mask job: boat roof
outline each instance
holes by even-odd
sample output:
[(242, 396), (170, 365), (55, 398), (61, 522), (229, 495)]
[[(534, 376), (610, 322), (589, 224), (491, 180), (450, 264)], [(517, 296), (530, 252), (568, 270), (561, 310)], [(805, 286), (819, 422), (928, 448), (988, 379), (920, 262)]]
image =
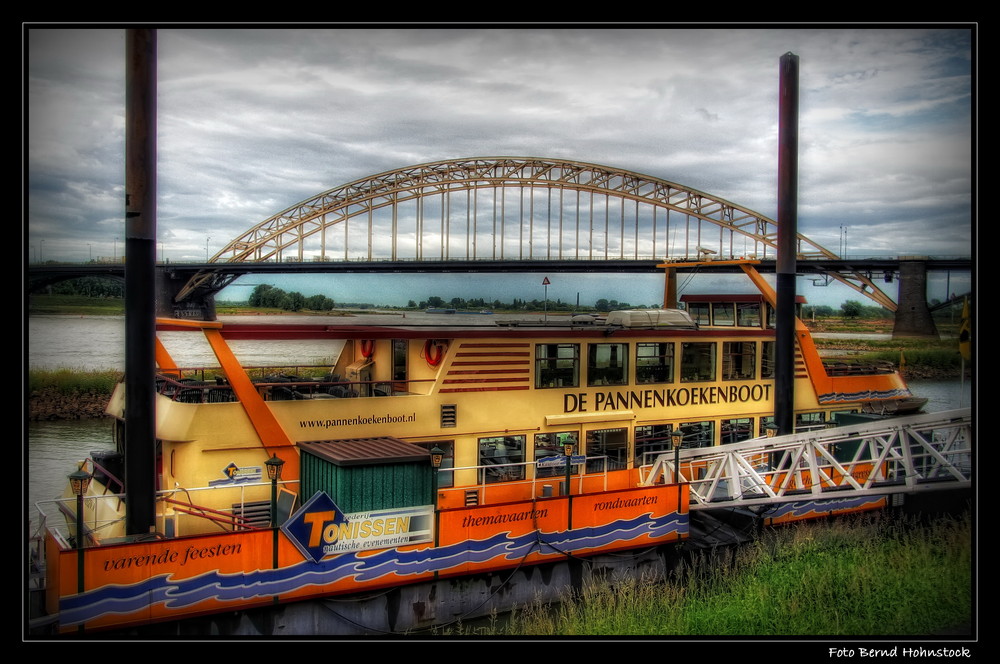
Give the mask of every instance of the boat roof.
[(426, 461), (431, 453), (422, 447), (391, 437), (377, 437), (305, 442), (299, 442), (298, 447), (302, 450), (338, 466), (370, 465), (416, 461)]

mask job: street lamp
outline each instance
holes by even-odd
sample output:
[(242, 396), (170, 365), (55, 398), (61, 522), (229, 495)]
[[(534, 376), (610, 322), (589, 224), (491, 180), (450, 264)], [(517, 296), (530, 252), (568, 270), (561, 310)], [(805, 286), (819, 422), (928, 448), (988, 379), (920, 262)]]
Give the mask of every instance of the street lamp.
[(438, 472), (443, 462), (444, 452), (440, 447), (436, 446), (430, 450), (431, 458), (431, 464), (433, 468), (432, 477), (433, 502), (436, 509), (437, 501), (438, 479)]
[[(431, 456), (432, 474), (432, 502), (435, 520), (434, 527), (434, 546), (438, 546), (438, 474), (444, 458), (444, 450), (435, 445), (430, 451)], [(437, 575), (437, 570), (434, 574)]]
[(565, 491), (565, 495), (570, 495), (571, 477), (571, 471), (572, 459), (574, 448), (574, 443), (572, 440), (568, 440), (563, 443), (563, 449), (566, 460)]
[(674, 453), (674, 483), (678, 483), (680, 478), (679, 465), (679, 456), (683, 441), (683, 431), (679, 428), (675, 429), (672, 429), (670, 435), (672, 446)]
[(277, 570), (278, 564), (278, 541), (277, 528), (278, 524), (277, 505), (277, 484), (281, 477), (282, 468), (285, 462), (274, 454), (265, 463), (267, 475), (271, 483), (271, 502), (270, 511), (272, 535), (272, 560), (273, 568)]
[(547, 289), (550, 284), (548, 277), (545, 277), (542, 283), (544, 287), (544, 318), (547, 322)]
[[(83, 515), (84, 496), (88, 490), (93, 476), (84, 470), (82, 464), (80, 468), (68, 476), (72, 491), (76, 497), (76, 538), (77, 560), (77, 590), (81, 595), (85, 590), (84, 574), (84, 533), (85, 527)], [(79, 630), (83, 630), (82, 622)]]
[(268, 478), (271, 482), (272, 487), (271, 494), (271, 527), (275, 529), (278, 525), (277, 520), (277, 484), (281, 477), (282, 468), (285, 462), (274, 454), (265, 463)]

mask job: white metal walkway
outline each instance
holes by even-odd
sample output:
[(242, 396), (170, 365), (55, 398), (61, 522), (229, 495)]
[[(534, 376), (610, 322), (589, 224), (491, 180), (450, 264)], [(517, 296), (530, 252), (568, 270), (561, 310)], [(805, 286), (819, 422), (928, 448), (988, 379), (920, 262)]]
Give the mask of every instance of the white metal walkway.
[[(937, 413), (914, 415), (770, 438), (760, 438), (709, 448), (681, 450), (679, 454), (679, 481), (689, 483), (691, 491), (690, 510), (722, 507), (760, 505), (808, 499), (890, 494), (971, 487), (973, 448), (971, 408)], [(651, 485), (675, 481), (674, 453), (665, 453), (657, 457), (644, 477), (643, 485)]]

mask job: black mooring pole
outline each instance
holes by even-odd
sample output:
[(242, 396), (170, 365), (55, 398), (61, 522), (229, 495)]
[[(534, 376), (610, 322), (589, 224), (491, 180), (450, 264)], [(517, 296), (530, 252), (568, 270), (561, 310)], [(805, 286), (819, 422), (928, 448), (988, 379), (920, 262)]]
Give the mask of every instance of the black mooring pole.
[(125, 437), (126, 531), (128, 535), (144, 535), (155, 529), (155, 347), (155, 260), (156, 212), (156, 30), (130, 28), (127, 33), (126, 88), (126, 163), (125, 308), (126, 312)]
[(791, 53), (787, 53), (780, 60), (778, 186), (777, 229), (778, 242), (776, 265), (776, 338), (775, 361), (775, 424), (780, 435), (794, 433), (794, 354), (797, 230), (797, 164), (798, 142), (798, 82), (799, 58)]

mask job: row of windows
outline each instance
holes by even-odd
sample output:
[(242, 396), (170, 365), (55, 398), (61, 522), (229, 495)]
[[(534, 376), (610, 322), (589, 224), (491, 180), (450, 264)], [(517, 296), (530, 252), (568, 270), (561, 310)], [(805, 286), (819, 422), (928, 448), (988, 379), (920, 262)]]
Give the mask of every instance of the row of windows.
[[(635, 344), (635, 382), (639, 384), (682, 382), (703, 382), (716, 380), (719, 344), (715, 342), (681, 342), (679, 355), (673, 342), (641, 342)], [(721, 380), (749, 380), (774, 377), (774, 342), (733, 341), (721, 343)], [(580, 344), (562, 343), (558, 344), (537, 344), (535, 351), (536, 388), (562, 387), (579, 387), (581, 366)], [(629, 385), (630, 343), (593, 343), (587, 345), (586, 386)], [(759, 358), (757, 351), (759, 344), (761, 351)]]
[[(574, 446), (574, 456), (586, 456), (584, 463), (574, 464), (572, 472), (576, 474), (580, 472), (591, 473), (627, 469), (630, 459), (635, 466), (651, 462), (653, 455), (672, 450), (671, 434), (676, 425), (670, 423), (635, 426), (633, 440), (629, 440), (629, 427), (615, 427), (585, 431), (582, 450), (578, 443), (579, 431), (571, 431), (534, 434), (529, 457), (529, 437), (525, 435), (505, 435), (479, 438), (480, 481), (488, 483), (527, 479), (525, 462), (533, 461), (535, 478), (565, 475), (563, 446), (568, 442)], [(728, 444), (766, 435), (766, 427), (774, 421), (771, 416), (685, 422), (676, 424), (682, 433), (682, 448), (710, 447), (718, 443)], [(825, 412), (797, 414), (796, 429), (825, 424)]]
[[(491, 483), (526, 479), (526, 461), (533, 461), (535, 478), (565, 476), (565, 466), (562, 462), (565, 443), (571, 443), (574, 448), (574, 456), (586, 456), (584, 472), (595, 473), (626, 468), (630, 457), (636, 466), (651, 462), (653, 455), (672, 450), (671, 434), (675, 425), (668, 423), (636, 426), (633, 431), (633, 443), (628, 440), (628, 427), (614, 427), (586, 431), (583, 449), (577, 444), (581, 433), (577, 430), (534, 434), (529, 457), (528, 443), (529, 437), (525, 435), (507, 435), (478, 438), (478, 463), (481, 467), (480, 482)], [(682, 448), (708, 447), (716, 444), (716, 429), (720, 430), (717, 443), (728, 444), (766, 435), (766, 427), (774, 421), (772, 415), (756, 418), (751, 417), (685, 422), (677, 425), (683, 434)], [(429, 450), (436, 447), (445, 452), (438, 480), (439, 487), (454, 486), (454, 441), (432, 441), (417, 443)], [(797, 414), (795, 429), (824, 425), (827, 416), (821, 412)], [(574, 464), (572, 473), (581, 473), (580, 464)]]
[[(738, 303), (728, 302), (711, 303), (705, 302), (687, 302), (686, 309), (696, 323), (702, 326), (716, 326), (761, 327), (761, 303), (755, 302)], [(766, 310), (766, 327), (774, 328), (774, 309), (768, 304)]]

